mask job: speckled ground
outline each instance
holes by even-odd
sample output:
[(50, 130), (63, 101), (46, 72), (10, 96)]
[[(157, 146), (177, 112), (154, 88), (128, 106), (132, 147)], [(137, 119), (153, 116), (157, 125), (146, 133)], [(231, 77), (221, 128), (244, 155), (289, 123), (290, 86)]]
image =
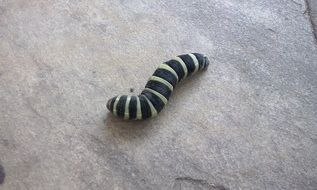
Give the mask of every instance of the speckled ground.
[[(0, 189), (12, 190), (27, 189), (114, 189), (118, 190), (129, 189), (272, 189), (317, 189), (317, 64), (317, 3), (313, 0), (234, 0), (190, 1), (94, 0), (73, 1), (69, 0), (0, 0)], [(107, 100), (117, 94), (126, 94), (139, 93), (158, 64), (181, 53), (200, 52), (207, 54), (211, 61), (209, 70), (183, 82), (177, 88), (168, 105), (157, 118), (143, 122), (125, 122), (111, 116), (106, 109)]]

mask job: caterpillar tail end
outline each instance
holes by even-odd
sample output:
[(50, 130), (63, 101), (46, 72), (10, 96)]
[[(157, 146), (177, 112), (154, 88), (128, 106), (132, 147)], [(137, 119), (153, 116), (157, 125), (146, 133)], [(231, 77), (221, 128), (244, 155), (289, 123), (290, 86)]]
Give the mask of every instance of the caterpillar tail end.
[(113, 98), (112, 98), (110, 99), (109, 99), (106, 105), (107, 109), (111, 112), (113, 111), (111, 110), (110, 106)]
[[(139, 96), (123, 95), (118, 95), (120, 96), (111, 97), (113, 98), (109, 99), (106, 105), (107, 109), (115, 116), (116, 116), (125, 120), (139, 120), (146, 119), (154, 115), (149, 114), (148, 112), (150, 111), (149, 109), (145, 109), (144, 104), (145, 99), (144, 98)], [(141, 111), (141, 107), (142, 108), (149, 111), (147, 112), (145, 111)]]
[(205, 54), (204, 57), (204, 69), (202, 70), (207, 70), (208, 66), (209, 66), (210, 62), (207, 56)]

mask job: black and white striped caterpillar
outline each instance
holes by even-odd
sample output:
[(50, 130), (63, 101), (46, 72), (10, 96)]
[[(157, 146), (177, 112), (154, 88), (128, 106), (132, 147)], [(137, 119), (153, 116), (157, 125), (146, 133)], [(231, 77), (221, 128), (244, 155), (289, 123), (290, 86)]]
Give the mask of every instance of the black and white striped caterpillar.
[(139, 120), (143, 120), (151, 117), (155, 117), (163, 108), (167, 103), (170, 97), (173, 90), (178, 82), (195, 73), (199, 71), (207, 69), (209, 62), (208, 58), (204, 55), (199, 53), (190, 53), (188, 54), (180, 55), (164, 63), (160, 64), (154, 73), (146, 84), (145, 88), (140, 95), (136, 96), (119, 95), (112, 98), (107, 102), (107, 109), (115, 115), (124, 119)]

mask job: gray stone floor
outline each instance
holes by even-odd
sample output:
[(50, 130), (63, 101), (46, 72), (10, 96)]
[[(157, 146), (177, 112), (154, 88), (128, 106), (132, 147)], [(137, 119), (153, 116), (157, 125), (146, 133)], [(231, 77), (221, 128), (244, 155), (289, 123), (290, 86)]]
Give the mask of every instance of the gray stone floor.
[[(68, 0), (10, 0), (0, 0), (0, 189), (12, 190), (19, 189), (138, 189), (280, 189), (317, 190), (317, 184), (317, 30), (317, 0), (233, 0), (191, 1), (93, 0), (72, 1)], [(180, 54), (190, 52), (201, 52), (210, 56), (211, 64), (209, 70), (180, 84), (168, 105), (157, 118), (143, 122), (125, 122), (112, 117), (105, 108), (107, 99), (118, 94), (130, 94), (129, 89), (134, 88), (136, 93), (140, 92), (158, 64)]]

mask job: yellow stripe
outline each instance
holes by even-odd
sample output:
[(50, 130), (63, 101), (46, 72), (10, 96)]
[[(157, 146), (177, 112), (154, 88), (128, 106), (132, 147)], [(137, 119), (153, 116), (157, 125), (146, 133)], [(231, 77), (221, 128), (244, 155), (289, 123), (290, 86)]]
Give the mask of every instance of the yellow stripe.
[(138, 96), (136, 96), (137, 104), (137, 111), (136, 118), (137, 120), (141, 120), (142, 118), (142, 114), (140, 101)]
[(117, 115), (117, 109), (116, 108), (118, 103), (121, 96), (117, 96), (117, 97), (114, 103), (113, 109), (113, 113), (116, 117)]
[(162, 83), (167, 86), (168, 86), (168, 88), (172, 91), (173, 91), (173, 87), (169, 82), (162, 78), (155, 76), (151, 76), (149, 80), (157, 81)]
[(131, 96), (127, 96), (125, 107), (124, 118), (125, 119), (129, 119), (129, 105), (131, 98)]
[(195, 65), (195, 69), (193, 73), (193, 74), (197, 72), (199, 68), (199, 63), (195, 55), (194, 55), (190, 53), (191, 54), (188, 54), (192, 59), (193, 60)]
[(144, 90), (148, 91), (154, 94), (160, 98), (166, 106), (167, 103), (169, 101), (161, 94), (149, 88), (145, 88)]
[(158, 67), (158, 68), (168, 70), (166, 71), (170, 71), (176, 78), (178, 83), (178, 81), (179, 81), (177, 73), (168, 65), (163, 63), (164, 64), (160, 64)]
[(144, 95), (143, 95), (146, 100), (148, 103), (150, 107), (151, 111), (151, 117), (153, 117), (157, 116), (157, 111), (149, 99)]
[(180, 57), (177, 57), (172, 60), (175, 60), (180, 63), (183, 69), (185, 74), (183, 78), (186, 78), (188, 74), (188, 71), (186, 65)]

